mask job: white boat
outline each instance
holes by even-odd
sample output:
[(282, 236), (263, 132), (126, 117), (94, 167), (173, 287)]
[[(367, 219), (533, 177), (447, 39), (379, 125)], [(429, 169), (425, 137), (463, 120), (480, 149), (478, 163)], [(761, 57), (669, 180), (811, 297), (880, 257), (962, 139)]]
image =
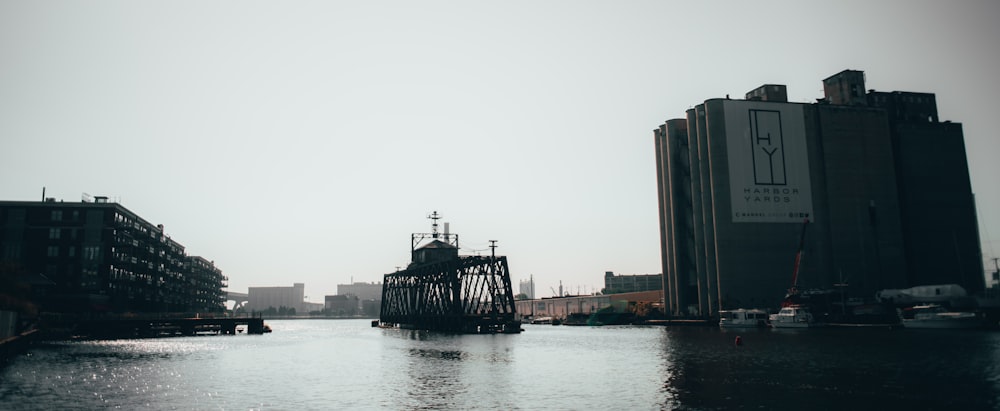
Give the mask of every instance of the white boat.
[(985, 323), (984, 318), (978, 314), (973, 312), (961, 312), (949, 311), (945, 307), (934, 304), (915, 306), (903, 312), (902, 325), (907, 328), (943, 328), (958, 329), (977, 328), (982, 327)]
[(778, 313), (770, 315), (769, 320), (772, 328), (804, 328), (821, 326), (822, 324), (818, 323), (810, 311), (808, 307), (800, 305), (789, 305), (781, 308)]
[(732, 310), (719, 310), (720, 315), (719, 326), (725, 328), (742, 328), (763, 327), (767, 326), (768, 316), (766, 311), (759, 309), (741, 309)]

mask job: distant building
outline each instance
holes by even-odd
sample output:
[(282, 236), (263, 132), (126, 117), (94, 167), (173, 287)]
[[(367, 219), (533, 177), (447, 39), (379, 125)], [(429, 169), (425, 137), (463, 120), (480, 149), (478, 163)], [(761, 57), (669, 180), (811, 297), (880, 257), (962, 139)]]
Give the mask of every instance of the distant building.
[(627, 275), (615, 275), (610, 271), (606, 271), (604, 279), (604, 285), (603, 294), (611, 294), (661, 290), (663, 286), (663, 278), (661, 274)]
[(356, 297), (354, 310), (368, 317), (378, 317), (380, 310), (382, 298), (382, 292), (383, 286), (381, 282), (373, 283), (356, 282), (352, 284), (337, 284), (337, 296), (326, 296), (328, 302), (331, 297), (344, 296), (351, 296)]
[(380, 316), (381, 304), (381, 300), (361, 300), (361, 312), (363, 316), (371, 318), (377, 318)]
[(603, 310), (610, 310), (621, 313), (628, 312), (634, 308), (637, 303), (660, 304), (661, 295), (660, 291), (645, 291), (641, 292), (601, 295), (555, 297), (516, 301), (516, 310), (520, 316), (565, 318), (571, 314), (588, 314)]
[[(300, 313), (304, 315), (307, 314), (317, 314), (323, 311), (324, 307), (325, 307), (325, 303), (316, 303), (305, 301), (307, 302), (303, 302), (303, 311)], [(297, 309), (297, 313), (299, 312)]]
[(535, 299), (535, 290), (533, 278), (526, 281), (523, 280), (519, 282), (519, 293), (525, 295), (529, 299)]
[(961, 127), (958, 123), (939, 122), (933, 93), (866, 91), (862, 71), (847, 70), (823, 80), (825, 97), (814, 103), (789, 103), (784, 85), (766, 85), (747, 93), (745, 100), (713, 98), (688, 110), (685, 118), (669, 120), (654, 131), (665, 303), (669, 314), (712, 316), (720, 309), (744, 307), (776, 307), (791, 284), (801, 237), (804, 254), (798, 269), (797, 288), (830, 288), (843, 283), (849, 296), (871, 300), (881, 289), (955, 283), (976, 294), (985, 288), (974, 204)]
[(304, 314), (308, 313), (310, 307), (304, 301), (304, 283), (294, 283), (292, 287), (248, 287), (248, 301), (246, 306), (246, 310), (253, 311), (263, 311), (271, 309), (277, 310), (286, 309), (284, 310), (294, 309), (296, 314)]
[(354, 295), (333, 295), (331, 296), (325, 296), (325, 304), (324, 308), (329, 314), (342, 315), (354, 315), (358, 314), (360, 305), (360, 299)]
[(46, 288), (44, 301), (38, 301), (43, 311), (82, 312), (220, 312), (225, 310), (225, 292), (227, 277), (208, 259), (186, 255), (184, 247), (165, 234), (163, 225), (153, 225), (121, 205), (108, 201), (107, 197), (95, 197), (92, 201), (64, 202), (49, 198), (39, 201), (0, 201), (0, 262), (35, 277), (42, 277), (52, 282)]
[(361, 300), (381, 300), (382, 296), (382, 283), (372, 283), (356, 282), (352, 284), (337, 284), (337, 295), (351, 295), (356, 296)]

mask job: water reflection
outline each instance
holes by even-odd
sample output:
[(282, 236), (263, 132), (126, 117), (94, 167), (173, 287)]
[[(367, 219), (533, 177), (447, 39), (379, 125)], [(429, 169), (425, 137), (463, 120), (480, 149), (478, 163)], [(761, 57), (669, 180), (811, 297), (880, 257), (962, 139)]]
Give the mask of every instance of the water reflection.
[[(407, 378), (405, 403), (401, 404), (404, 408), (417, 409), (432, 409), (455, 408), (452, 397), (462, 394), (467, 388), (464, 382), (462, 363), (451, 360), (461, 360), (463, 356), (462, 350), (448, 349), (442, 350), (425, 346), (429, 342), (430, 338), (417, 339), (418, 347), (409, 349), (409, 353), (418, 353), (408, 357)], [(450, 347), (454, 344), (458, 337), (449, 335), (438, 335), (437, 346)], [(422, 332), (418, 335), (428, 337), (434, 335)]]
[(414, 356), (430, 358), (438, 358), (446, 360), (460, 360), (466, 355), (463, 352), (455, 350), (444, 351), (433, 349), (411, 349), (410, 352), (411, 356)]
[[(149, 406), (150, 402), (184, 394), (177, 391), (177, 387), (182, 384), (180, 373), (175, 369), (173, 360), (201, 351), (208, 347), (191, 341), (138, 340), (96, 341), (49, 343), (43, 344), (32, 350), (31, 355), (18, 359), (30, 365), (41, 364), (44, 371), (15, 374), (4, 379), (10, 384), (30, 384), (30, 390), (20, 391), (33, 401), (41, 400), (53, 409), (92, 409), (119, 406), (131, 407)], [(18, 392), (11, 392), (12, 397), (17, 398)]]
[[(707, 328), (526, 326), (520, 335), (454, 335), (406, 330), (372, 329), (367, 321), (274, 321), (275, 332), (265, 336), (223, 336), (142, 340), (72, 342), (42, 345), (0, 369), (0, 409), (643, 409), (997, 409), (1000, 398), (1000, 333), (933, 330), (800, 330), (792, 333), (767, 330), (732, 331)], [(735, 335), (742, 336), (743, 346), (734, 345)]]
[(386, 337), (395, 338), (399, 344), (398, 348), (406, 353), (406, 365), (393, 378), (399, 385), (388, 408), (415, 409), (434, 409), (501, 408), (515, 408), (513, 400), (504, 394), (510, 391), (510, 365), (513, 361), (511, 342), (519, 336), (503, 335), (461, 335), (409, 330), (386, 330)]
[[(661, 342), (660, 371), (664, 376), (663, 394), (665, 408), (720, 409), (830, 409), (844, 407), (855, 409), (996, 409), (1000, 394), (1000, 381), (997, 377), (997, 366), (1000, 362), (999, 336), (994, 333), (910, 330), (836, 329), (814, 330), (742, 330), (737, 333), (723, 330), (674, 328), (665, 330)], [(744, 343), (741, 347), (734, 344), (735, 335), (740, 335)]]
[(681, 385), (680, 378), (681, 374), (677, 368), (677, 366), (680, 362), (677, 357), (674, 343), (666, 329), (667, 328), (663, 328), (662, 336), (657, 339), (659, 358), (659, 365), (658, 374), (662, 376), (664, 381), (662, 387), (659, 391), (663, 398), (663, 406), (667, 409), (675, 409), (679, 407), (680, 403), (678, 399), (678, 389)]

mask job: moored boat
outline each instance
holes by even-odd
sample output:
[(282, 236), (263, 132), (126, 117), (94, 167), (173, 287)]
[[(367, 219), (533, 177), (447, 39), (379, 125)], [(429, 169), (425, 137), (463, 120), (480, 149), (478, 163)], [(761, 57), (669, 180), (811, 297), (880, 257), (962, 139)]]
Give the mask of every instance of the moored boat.
[(985, 323), (985, 318), (976, 312), (956, 311), (950, 311), (942, 306), (934, 304), (919, 305), (903, 311), (902, 325), (906, 328), (964, 329), (984, 327)]
[(778, 313), (770, 315), (769, 319), (771, 328), (805, 328), (822, 326), (823, 324), (818, 322), (807, 306), (793, 304), (782, 307)]
[(763, 327), (767, 326), (768, 316), (766, 311), (759, 309), (740, 309), (719, 311), (719, 326), (723, 328), (744, 328)]

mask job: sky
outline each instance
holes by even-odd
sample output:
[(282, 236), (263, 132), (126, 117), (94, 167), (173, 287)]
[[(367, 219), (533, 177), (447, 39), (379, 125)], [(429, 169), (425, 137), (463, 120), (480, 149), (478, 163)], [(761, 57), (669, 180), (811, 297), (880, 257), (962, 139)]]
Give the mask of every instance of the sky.
[(846, 69), (866, 71), (867, 89), (936, 93), (940, 118), (963, 124), (971, 180), (977, 201), (984, 260), (1000, 256), (1000, 151), (998, 106), (1000, 62), (1000, 2), (990, 1), (703, 1), (495, 1), (4, 1), (0, 1), (0, 201), (38, 201), (44, 196), (79, 202), (84, 195), (109, 197), (164, 230), (190, 254), (212, 259), (228, 278), (229, 291), (305, 282), (307, 301), (320, 302), (340, 284), (377, 281), (410, 261), (410, 233), (431, 231), (428, 215), (436, 210), (459, 238), (463, 254), (489, 254), (489, 240), (497, 240), (497, 254), (508, 256), (513, 284), (534, 277), (537, 297), (550, 296), (562, 284), (567, 293), (599, 292), (605, 271), (621, 274), (657, 274), (660, 266), (653, 129), (706, 99), (742, 95), (763, 84), (786, 84), (790, 102), (813, 102), (822, 96), (822, 79)]

